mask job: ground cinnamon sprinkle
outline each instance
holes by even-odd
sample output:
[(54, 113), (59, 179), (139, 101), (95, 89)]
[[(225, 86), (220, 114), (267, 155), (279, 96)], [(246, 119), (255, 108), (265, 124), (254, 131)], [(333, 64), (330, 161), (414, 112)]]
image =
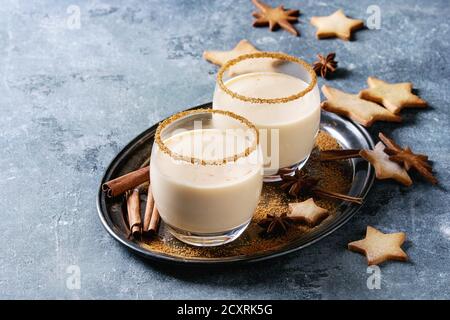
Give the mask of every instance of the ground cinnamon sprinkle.
[[(152, 251), (180, 257), (199, 257), (206, 258), (229, 257), (255, 254), (275, 250), (287, 244), (313, 229), (303, 226), (298, 226), (297, 229), (292, 229), (284, 236), (266, 239), (259, 236), (261, 229), (256, 223), (265, 218), (267, 214), (272, 213), (280, 214), (288, 211), (288, 203), (306, 200), (300, 197), (298, 200), (287, 197), (277, 184), (264, 184), (260, 202), (250, 225), (241, 237), (232, 243), (220, 247), (202, 248), (187, 245), (173, 238), (164, 227), (162, 222), (157, 239), (143, 239), (139, 244), (146, 249)], [(340, 147), (337, 141), (326, 132), (320, 131), (316, 139), (316, 147), (304, 170), (309, 176), (320, 179), (319, 187), (323, 189), (346, 194), (350, 188), (352, 176), (350, 165), (348, 161), (336, 161), (324, 162), (318, 161), (318, 154), (319, 150), (339, 149)], [(318, 205), (329, 210), (330, 216), (321, 223), (333, 218), (337, 211), (340, 201), (317, 198), (315, 200)]]

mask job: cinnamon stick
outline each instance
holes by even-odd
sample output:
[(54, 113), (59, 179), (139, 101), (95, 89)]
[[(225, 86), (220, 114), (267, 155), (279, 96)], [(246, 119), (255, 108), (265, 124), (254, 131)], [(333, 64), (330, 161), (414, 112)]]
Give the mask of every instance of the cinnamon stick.
[(148, 230), (148, 233), (153, 234), (151, 235), (157, 234), (158, 229), (159, 225), (160, 217), (158, 209), (154, 205)]
[(149, 166), (150, 162), (150, 157), (149, 157), (141, 164), (140, 168), (144, 168), (143, 167)]
[(140, 200), (139, 196), (140, 192), (138, 188), (136, 188), (128, 192), (127, 197), (127, 209), (128, 219), (130, 231), (130, 235), (134, 238), (140, 236), (142, 229), (140, 210)]
[(335, 150), (325, 150), (320, 152), (320, 160), (323, 161), (343, 160), (352, 158), (356, 158), (360, 157), (360, 150), (356, 149), (337, 149)]
[(151, 185), (149, 185), (147, 193), (147, 199), (145, 211), (144, 216), (143, 228), (143, 232), (148, 232), (152, 216), (152, 214), (154, 206), (154, 200), (151, 188)]
[(342, 200), (358, 204), (362, 204), (363, 202), (363, 198), (346, 195), (334, 192), (324, 190), (320, 189), (313, 189), (313, 191), (312, 192), (318, 196), (326, 197), (336, 199)]
[[(159, 225), (160, 217), (159, 213), (155, 205), (154, 198), (152, 193), (152, 189), (149, 183), (147, 193), (147, 199), (144, 217), (143, 232), (153, 235), (157, 233)], [(147, 158), (140, 167), (149, 166), (151, 158)]]
[(102, 189), (108, 197), (114, 197), (136, 187), (141, 184), (150, 180), (149, 171), (149, 166), (147, 166), (142, 168), (124, 175), (120, 177), (114, 179), (107, 182), (102, 185)]

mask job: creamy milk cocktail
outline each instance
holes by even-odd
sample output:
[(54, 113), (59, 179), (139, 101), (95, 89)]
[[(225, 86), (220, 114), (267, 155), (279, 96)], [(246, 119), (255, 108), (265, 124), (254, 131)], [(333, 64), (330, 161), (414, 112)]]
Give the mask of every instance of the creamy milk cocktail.
[[(152, 190), (159, 213), (164, 222), (170, 227), (173, 234), (182, 241), (196, 245), (215, 245), (231, 241), (233, 236), (225, 236), (229, 232), (238, 229), (239, 233), (243, 231), (251, 219), (259, 200), (262, 186), (262, 162), (259, 148), (255, 148), (245, 156), (240, 157), (234, 161), (222, 162), (222, 160), (241, 153), (255, 141), (249, 141), (248, 131), (232, 129), (210, 129), (185, 130), (174, 134), (167, 138), (162, 140), (165, 147), (172, 152), (185, 158), (180, 160), (165, 152), (155, 143), (153, 147), (150, 170)], [(218, 161), (214, 164), (190, 163), (189, 158), (212, 162)], [(214, 234), (218, 235), (219, 239), (214, 238)]]
[[(213, 109), (228, 110), (243, 116), (255, 124), (258, 129), (268, 129), (265, 142), (265, 134), (261, 132), (261, 142), (265, 159), (265, 165), (270, 162), (270, 172), (276, 172), (280, 168), (288, 167), (307, 159), (314, 145), (316, 135), (319, 129), (320, 117), (320, 94), (316, 86), (301, 98), (281, 103), (252, 103), (238, 99), (226, 93), (217, 86), (213, 101)], [(237, 76), (224, 82), (225, 86), (230, 90), (244, 96), (269, 99), (288, 97), (304, 90), (308, 87), (308, 83), (296, 77), (287, 74), (275, 72), (254, 72)], [(274, 131), (271, 135), (271, 129), (278, 129), (278, 137)]]
[[(250, 159), (244, 158), (236, 162), (220, 166), (216, 165), (198, 165), (170, 159), (165, 153), (159, 152), (151, 162), (151, 176), (152, 190), (161, 216), (166, 223), (174, 227), (184, 230), (199, 233), (213, 233), (230, 230), (248, 222), (251, 218), (258, 202), (262, 185), (261, 167), (258, 163), (256, 151), (250, 155)], [(243, 143), (242, 136), (231, 134), (225, 135), (223, 130), (208, 129), (199, 131), (193, 130), (175, 135), (164, 141), (167, 147), (173, 151), (188, 157), (196, 155), (205, 160), (210, 160), (219, 158), (214, 154), (225, 143), (229, 147), (236, 142)]]

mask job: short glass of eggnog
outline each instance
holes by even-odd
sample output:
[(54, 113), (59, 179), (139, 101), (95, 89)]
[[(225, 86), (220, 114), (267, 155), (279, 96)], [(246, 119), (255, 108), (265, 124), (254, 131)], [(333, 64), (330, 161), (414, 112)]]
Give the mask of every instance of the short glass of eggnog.
[(156, 206), (162, 219), (173, 236), (186, 243), (198, 246), (216, 246), (233, 241), (242, 233), (249, 224), (259, 200), (262, 187), (263, 171), (261, 152), (258, 141), (258, 132), (255, 126), (246, 119), (228, 111), (205, 109), (197, 109), (176, 114), (161, 123), (156, 131), (151, 158), (150, 171), (152, 190)]
[(281, 53), (269, 52), (257, 52), (259, 53), (246, 54), (229, 61), (219, 70), (213, 101), (213, 109), (230, 111), (249, 119), (259, 129), (260, 139), (264, 160), (264, 181), (279, 181), (282, 174), (290, 174), (305, 164), (313, 148), (320, 123), (320, 95), (317, 85), (317, 79), (315, 73), (309, 64), (298, 58)]

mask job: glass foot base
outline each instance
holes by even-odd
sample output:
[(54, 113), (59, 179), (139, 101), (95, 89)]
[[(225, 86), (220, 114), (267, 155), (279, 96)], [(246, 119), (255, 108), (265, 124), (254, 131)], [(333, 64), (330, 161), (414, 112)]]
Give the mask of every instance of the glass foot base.
[(176, 238), (181, 241), (190, 245), (202, 247), (206, 247), (219, 246), (231, 242), (235, 240), (242, 234), (249, 224), (251, 219), (240, 226), (229, 231), (222, 232), (216, 233), (207, 233), (207, 234), (184, 231), (166, 224), (166, 226), (171, 234)]
[(300, 170), (307, 162), (309, 158), (309, 154), (305, 159), (291, 166), (279, 169), (277, 173), (273, 175), (264, 175), (263, 180), (265, 182), (275, 182), (280, 181), (282, 180), (281, 175), (281, 174), (286, 175), (294, 175), (294, 174), (296, 170)]

